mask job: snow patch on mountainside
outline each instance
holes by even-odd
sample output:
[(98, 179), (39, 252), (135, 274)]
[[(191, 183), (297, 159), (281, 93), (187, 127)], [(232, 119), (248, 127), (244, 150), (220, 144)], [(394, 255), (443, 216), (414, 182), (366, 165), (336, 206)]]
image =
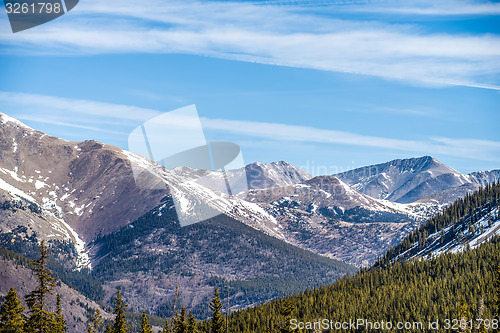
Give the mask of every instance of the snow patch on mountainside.
[[(483, 217), (477, 222), (475, 224), (477, 227), (472, 232), (469, 228), (462, 231), (462, 237), (473, 237), (464, 243), (452, 242), (446, 246), (438, 250), (432, 252), (435, 256), (446, 252), (450, 252), (454, 253), (461, 252), (469, 248), (473, 249), (477, 247), (492, 237), (500, 234), (500, 220), (498, 220), (498, 207)], [(497, 218), (496, 222), (492, 223), (489, 227), (489, 220), (495, 218)]]
[(386, 206), (396, 211), (404, 214), (416, 219), (420, 220), (424, 220), (429, 218), (433, 216), (442, 210), (447, 204), (441, 204), (428, 202), (424, 203), (418, 203), (402, 204), (386, 200), (379, 200)]
[(12, 137), (13, 141), (13, 153), (16, 153), (18, 148), (18, 145), (14, 137), (13, 139)]
[(25, 182), (23, 179), (19, 178), (18, 174), (17, 176), (17, 166), (14, 171), (3, 168), (0, 168), (0, 172), (10, 175), (13, 179), (19, 182)]
[[(498, 217), (498, 206), (496, 208), (487, 213), (480, 219), (470, 227), (466, 227), (463, 225), (455, 226), (456, 230), (452, 230), (454, 226), (449, 226), (435, 233), (431, 234), (427, 237), (426, 246), (414, 254), (409, 257), (409, 259), (420, 258), (430, 258), (447, 253), (455, 253), (462, 252), (468, 249), (474, 249), (490, 239), (496, 235), (500, 235), (500, 221)], [(413, 252), (418, 247), (418, 242), (410, 248), (397, 256), (396, 261), (400, 258), (405, 258), (408, 254)], [(443, 238), (454, 232), (456, 236), (450, 241), (443, 242)]]
[(231, 209), (226, 212), (226, 214), (240, 221), (242, 218), (247, 219), (247, 224), (249, 224), (254, 228), (262, 231), (269, 235), (279, 239), (286, 240), (286, 238), (282, 231), (283, 228), (276, 219), (263, 208), (257, 204), (242, 200), (232, 199), (232, 205)]
[(127, 158), (132, 164), (135, 167), (141, 168), (147, 170), (157, 166), (157, 163), (153, 162), (150, 160), (144, 157), (131, 152), (125, 150), (121, 150), (121, 153), (127, 157)]
[(0, 112), (0, 120), (2, 124), (7, 124), (9, 123), (28, 130), (34, 132), (35, 130), (21, 122), (16, 119), (9, 116)]
[(90, 260), (88, 250), (86, 250), (85, 243), (74, 230), (64, 220), (60, 219), (61, 223), (64, 225), (71, 235), (77, 253), (76, 270), (80, 270), (84, 268), (92, 269), (91, 261)]
[(35, 182), (35, 186), (36, 190), (38, 190), (46, 186), (47, 186), (43, 181), (37, 180)]
[[(54, 190), (48, 193), (50, 197), (41, 197), (42, 204), (41, 207), (44, 213), (50, 215), (51, 226), (58, 231), (74, 244), (77, 254), (76, 269), (91, 268), (89, 256), (85, 248), (85, 244), (76, 232), (62, 219), (63, 211), (61, 207), (57, 205), (57, 196)], [(23, 199), (35, 204), (37, 204), (37, 200), (30, 195), (8, 183), (0, 178), (0, 188), (11, 194), (13, 198), (18, 200)], [(14, 179), (19, 181), (17, 174), (12, 171), (4, 169), (0, 169), (2, 173), (10, 175)], [(47, 184), (37, 180), (34, 186), (38, 189), (47, 186)]]
[(22, 198), (34, 203), (37, 201), (32, 197), (24, 192), (13, 186), (9, 184), (2, 179), (0, 177), (0, 188), (4, 190), (5, 190), (11, 194), (20, 198)]

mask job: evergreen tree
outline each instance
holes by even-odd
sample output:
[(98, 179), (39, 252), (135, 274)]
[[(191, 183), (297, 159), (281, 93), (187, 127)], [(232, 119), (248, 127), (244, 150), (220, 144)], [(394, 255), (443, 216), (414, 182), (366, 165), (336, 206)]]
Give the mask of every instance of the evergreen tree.
[(55, 286), (54, 280), (51, 275), (50, 271), (46, 266), (48, 255), (48, 251), (43, 240), (40, 245), (40, 259), (32, 261), (33, 267), (32, 269), (37, 278), (38, 285), (37, 288), (25, 296), (30, 312), (30, 316), (26, 324), (28, 332), (47, 333), (55, 329), (55, 325), (54, 314), (47, 311), (46, 308), (47, 295), (52, 294), (52, 290)]
[(212, 311), (211, 328), (211, 332), (214, 333), (224, 333), (225, 330), (224, 325), (224, 318), (221, 311), (222, 311), (222, 305), (217, 288), (215, 288), (214, 295), (214, 296), (211, 303), (210, 304), (210, 310)]
[(465, 300), (466, 299), (462, 298), (460, 304), (459, 316), (458, 317), (459, 322), (460, 332), (465, 333), (471, 332), (471, 330), (469, 326), (469, 321), (471, 318), (468, 305)]
[(294, 332), (291, 328), (290, 322), (292, 318), (291, 318), (294, 308), (291, 302), (287, 299), (284, 303), (281, 309), (280, 313), (285, 319), (284, 323), (281, 328), (281, 333), (285, 333)]
[(171, 333), (170, 326), (167, 318), (166, 321), (162, 331), (162, 333)]
[(195, 318), (191, 311), (189, 313), (187, 327), (187, 333), (199, 333), (196, 322)]
[(176, 313), (176, 315), (174, 319), (174, 333), (186, 333), (187, 331), (186, 314), (186, 310), (182, 305), (181, 310), (181, 314)]
[[(353, 276), (340, 279), (332, 285), (312, 289), (282, 299), (278, 299), (247, 309), (234, 312), (231, 316), (231, 331), (235, 333), (262, 332), (276, 333), (280, 331), (287, 315), (291, 311), (286, 311), (285, 300), (289, 300), (294, 308), (292, 316), (302, 322), (315, 321), (319, 318), (335, 318), (339, 323), (361, 315), (370, 320), (390, 320), (394, 322), (419, 321), (423, 323), (428, 322), (430, 318), (451, 318), (457, 320), (466, 319), (468, 323), (463, 322), (463, 330), (454, 330), (459, 333), (468, 330), (472, 318), (474, 326), (473, 332), (494, 332), (495, 322), (492, 318), (498, 319), (494, 307), (497, 301), (497, 292), (500, 297), (500, 273), (497, 269), (500, 262), (500, 237), (496, 236), (474, 249), (456, 253), (444, 253), (430, 260), (416, 260), (394, 263), (383, 268), (361, 269)], [(210, 332), (211, 320), (197, 323), (200, 331)], [(491, 319), (476, 331), (478, 323), (475, 318)], [(467, 302), (460, 300), (457, 295), (463, 296)], [(441, 324), (438, 332), (444, 331)]]
[(495, 283), (495, 294), (494, 303), (495, 301), (494, 308), (495, 314), (494, 314), (498, 319), (500, 316), (500, 264), (497, 269)]
[(67, 328), (66, 323), (66, 321), (62, 313), (61, 302), (60, 294), (58, 292), (57, 295), (56, 307), (55, 320), (55, 327), (54, 332), (57, 333), (61, 333), (65, 332)]
[(113, 330), (109, 324), (107, 324), (105, 329), (105, 333), (113, 333)]
[(99, 329), (102, 323), (102, 318), (101, 314), (100, 309), (96, 309), (91, 318), (87, 326), (87, 333), (98, 333), (99, 331)]
[(150, 325), (149, 325), (147, 316), (146, 315), (145, 311), (143, 311), (141, 319), (141, 328), (140, 333), (153, 333), (153, 332)]
[(0, 333), (19, 333), (23, 332), (24, 323), (23, 314), (25, 307), (20, 305), (21, 303), (17, 296), (17, 291), (12, 287), (11, 287), (0, 309)]
[(120, 293), (120, 289), (117, 290), (114, 302), (115, 307), (114, 310), (115, 317), (114, 324), (112, 328), (112, 333), (127, 333), (130, 329), (127, 325), (126, 320), (125, 311), (128, 306), (125, 302)]

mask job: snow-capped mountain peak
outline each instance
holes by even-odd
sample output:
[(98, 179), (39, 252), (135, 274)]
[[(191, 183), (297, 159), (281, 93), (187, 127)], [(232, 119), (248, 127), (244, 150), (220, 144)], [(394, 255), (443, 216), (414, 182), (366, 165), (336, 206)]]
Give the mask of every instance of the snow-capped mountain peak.
[(410, 203), (422, 200), (426, 201), (433, 200), (443, 204), (451, 202), (460, 197), (477, 189), (479, 184), (472, 177), (465, 175), (429, 156), (424, 156), (419, 158), (399, 159), (384, 163), (352, 170), (335, 175), (357, 190), (374, 198), (387, 200), (400, 203)]

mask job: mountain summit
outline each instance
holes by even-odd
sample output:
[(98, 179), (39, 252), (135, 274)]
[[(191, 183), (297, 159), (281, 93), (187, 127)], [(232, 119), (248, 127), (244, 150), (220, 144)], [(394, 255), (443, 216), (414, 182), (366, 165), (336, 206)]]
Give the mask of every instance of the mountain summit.
[(496, 171), (477, 173), (465, 175), (447, 166), (430, 156), (424, 156), (419, 158), (399, 159), (385, 163), (359, 168), (335, 175), (340, 179), (357, 190), (374, 198), (383, 199), (400, 203), (410, 203), (422, 200), (426, 201), (433, 200), (443, 204), (449, 203), (466, 194), (472, 192), (493, 178)]

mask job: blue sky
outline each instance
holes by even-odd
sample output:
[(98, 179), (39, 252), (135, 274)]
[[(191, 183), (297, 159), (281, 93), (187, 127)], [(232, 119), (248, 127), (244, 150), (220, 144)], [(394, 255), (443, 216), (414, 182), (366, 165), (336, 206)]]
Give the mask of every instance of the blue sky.
[(44, 25), (12, 35), (5, 11), (0, 14), (0, 110), (44, 132), (70, 140), (92, 139), (127, 148), (127, 136), (134, 128), (155, 115), (191, 104), (196, 104), (208, 141), (233, 141), (240, 145), (246, 162), (286, 160), (313, 173), (330, 173), (398, 158), (431, 155), (462, 172), (500, 168), (500, 3), (481, 1), (277, 1), (205, 2), (152, 0), (147, 5), (131, 0), (114, 1), (83, 0), (70, 13)]

